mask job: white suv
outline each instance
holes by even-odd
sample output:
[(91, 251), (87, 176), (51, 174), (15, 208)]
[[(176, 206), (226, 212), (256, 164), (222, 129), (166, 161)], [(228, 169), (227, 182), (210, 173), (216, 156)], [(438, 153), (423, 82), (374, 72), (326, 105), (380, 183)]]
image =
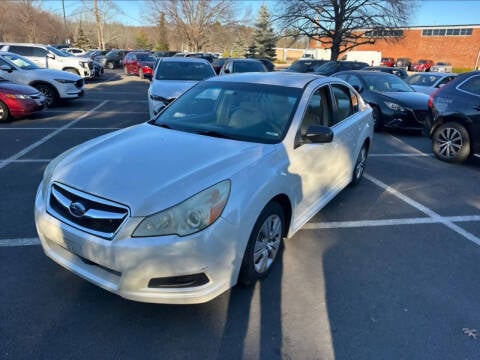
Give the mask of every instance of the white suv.
[(10, 81), (32, 86), (42, 92), (45, 96), (47, 100), (47, 106), (52, 106), (58, 99), (72, 99), (77, 98), (83, 95), (84, 80), (80, 76), (63, 71), (48, 69), (43, 69), (27, 59), (19, 55), (7, 52), (0, 51), (0, 77)]
[(87, 58), (75, 57), (69, 56), (63, 52), (49, 45), (19, 43), (2, 43), (0, 50), (14, 53), (22, 56), (32, 61), (40, 67), (66, 71), (76, 74), (87, 79), (94, 77), (93, 61)]

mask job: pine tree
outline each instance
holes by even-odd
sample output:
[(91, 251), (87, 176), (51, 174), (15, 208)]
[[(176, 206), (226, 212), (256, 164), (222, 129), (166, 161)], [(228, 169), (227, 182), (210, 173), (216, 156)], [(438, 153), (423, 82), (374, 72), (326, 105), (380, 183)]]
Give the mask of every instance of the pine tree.
[(266, 58), (272, 61), (276, 60), (276, 54), (275, 47), (277, 39), (273, 29), (270, 24), (271, 23), (270, 16), (266, 6), (262, 5), (259, 11), (259, 15), (255, 24), (255, 32), (253, 36), (253, 42), (256, 47), (256, 57), (262, 58)]
[(73, 46), (83, 49), (88, 49), (92, 46), (90, 46), (90, 41), (83, 31), (82, 27), (80, 27), (78, 31), (78, 35), (75, 42), (74, 42)]
[(167, 26), (164, 12), (161, 12), (157, 26), (157, 30), (158, 34), (157, 41), (155, 45), (154, 50), (159, 51), (165, 51), (169, 50), (168, 36), (167, 31)]

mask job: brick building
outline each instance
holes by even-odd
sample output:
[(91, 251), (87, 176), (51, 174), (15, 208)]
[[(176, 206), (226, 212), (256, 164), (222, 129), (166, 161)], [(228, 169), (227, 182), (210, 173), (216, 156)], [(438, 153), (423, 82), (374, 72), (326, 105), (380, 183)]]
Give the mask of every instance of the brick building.
[[(432, 59), (434, 62), (441, 61), (451, 62), (454, 68), (472, 69), (476, 66), (480, 66), (480, 25), (476, 25), (457, 25), (413, 27), (400, 28), (387, 33), (388, 37), (385, 39), (377, 39), (374, 44), (370, 44), (358, 46), (353, 50), (368, 50), (381, 51), (383, 57), (391, 57), (395, 58), (403, 57), (410, 58), (414, 61), (421, 59)], [(313, 48), (322, 48), (321, 42), (313, 41), (309, 44)], [(380, 34), (374, 30), (365, 33), (373, 38), (378, 37)]]

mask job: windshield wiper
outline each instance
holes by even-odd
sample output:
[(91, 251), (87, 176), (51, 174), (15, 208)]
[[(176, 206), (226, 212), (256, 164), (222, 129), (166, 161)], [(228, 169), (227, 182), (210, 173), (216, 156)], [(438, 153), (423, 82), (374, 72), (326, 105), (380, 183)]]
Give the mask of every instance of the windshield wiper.
[(231, 139), (237, 139), (237, 138), (227, 134), (212, 130), (205, 130), (201, 131), (195, 131), (196, 134), (214, 137), (220, 138)]

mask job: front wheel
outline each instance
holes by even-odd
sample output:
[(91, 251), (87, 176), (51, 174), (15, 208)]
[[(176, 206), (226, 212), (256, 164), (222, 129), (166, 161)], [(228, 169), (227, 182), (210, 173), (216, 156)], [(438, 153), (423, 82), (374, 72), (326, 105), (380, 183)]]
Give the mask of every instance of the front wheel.
[(460, 123), (450, 122), (440, 125), (434, 132), (432, 138), (432, 149), (436, 157), (444, 161), (454, 163), (459, 163), (465, 161), (468, 157), (470, 153), (470, 141), (468, 131)]
[(8, 107), (1, 101), (0, 102), (0, 122), (6, 122), (8, 121), (10, 116)]
[(374, 125), (374, 130), (377, 131), (381, 131), (383, 128), (383, 122), (380, 110), (379, 109), (377, 106), (372, 105), (372, 114)]
[(107, 62), (106, 65), (107, 69), (111, 70), (114, 69), (114, 65), (113, 62)]
[(239, 282), (245, 285), (249, 285), (260, 279), (266, 277), (271, 270), (273, 264), (282, 245), (285, 223), (284, 212), (281, 206), (276, 202), (271, 202), (261, 212), (253, 228), (245, 251), (239, 276)]
[(58, 100), (58, 95), (56, 91), (51, 85), (43, 84), (38, 84), (33, 86), (34, 87), (42, 93), (46, 98), (46, 103), (47, 107), (50, 107), (55, 104)]

